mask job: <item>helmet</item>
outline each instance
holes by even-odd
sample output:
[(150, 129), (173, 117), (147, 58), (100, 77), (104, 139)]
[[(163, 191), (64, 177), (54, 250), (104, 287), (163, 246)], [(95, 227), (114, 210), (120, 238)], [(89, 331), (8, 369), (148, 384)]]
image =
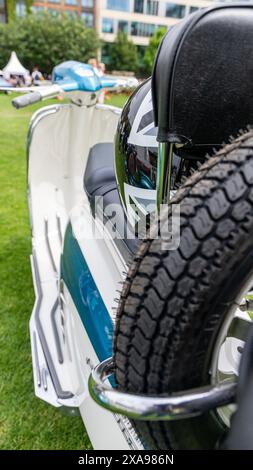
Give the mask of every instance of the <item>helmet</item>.
[(117, 129), (115, 140), (115, 169), (118, 188), (123, 205), (132, 224), (136, 223), (136, 212), (132, 206), (136, 206), (145, 213), (147, 205), (151, 203), (155, 203), (156, 197), (156, 172), (158, 148), (156, 137), (158, 129), (154, 127), (153, 110), (151, 92), (151, 79), (149, 79), (138, 87), (128, 100), (122, 112)]
[[(157, 129), (154, 125), (153, 108), (151, 90), (151, 79), (148, 79), (138, 87), (128, 100), (122, 112), (116, 133), (115, 142), (115, 167), (117, 184), (122, 203), (130, 223), (134, 226), (139, 219), (140, 215), (145, 217), (153, 210), (156, 203), (156, 179), (158, 150), (157, 133)], [(173, 152), (173, 157), (172, 174), (175, 181), (179, 172), (181, 159)]]

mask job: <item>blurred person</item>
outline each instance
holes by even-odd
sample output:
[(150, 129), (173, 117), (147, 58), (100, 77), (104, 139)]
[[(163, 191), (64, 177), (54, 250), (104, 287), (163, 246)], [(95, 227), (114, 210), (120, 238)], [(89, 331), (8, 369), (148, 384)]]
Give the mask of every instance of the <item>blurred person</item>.
[(31, 76), (33, 85), (35, 86), (39, 86), (44, 79), (44, 78), (37, 65), (33, 69)]
[(20, 87), (26, 86), (25, 85), (25, 77), (22, 75), (18, 75), (17, 78), (17, 86)]
[(98, 67), (98, 63), (96, 58), (91, 58), (88, 60), (88, 64), (92, 66), (93, 68), (97, 69)]
[(12, 86), (16, 87), (17, 85), (17, 77), (11, 74), (9, 77), (8, 81), (9, 81)]
[[(96, 58), (91, 58), (90, 60), (89, 58), (88, 64), (92, 66), (94, 70), (94, 71), (98, 77), (102, 77), (105, 73), (105, 64), (101, 62), (99, 64)], [(98, 97), (98, 102), (101, 104), (105, 103), (104, 102), (105, 94), (105, 90), (100, 90)]]
[(101, 62), (98, 64), (97, 71), (98, 69), (98, 74), (99, 76), (103, 76), (105, 73), (105, 64)]
[(97, 75), (99, 74), (98, 67), (98, 63), (96, 58), (92, 58), (88, 60), (88, 64), (92, 66), (94, 70), (94, 71)]

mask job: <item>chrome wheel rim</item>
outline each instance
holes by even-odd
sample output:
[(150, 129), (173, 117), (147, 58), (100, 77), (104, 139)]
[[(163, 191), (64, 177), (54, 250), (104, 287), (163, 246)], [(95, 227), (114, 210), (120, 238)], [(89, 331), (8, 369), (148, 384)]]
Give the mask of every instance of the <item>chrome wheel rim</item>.
[[(237, 380), (239, 372), (239, 366), (248, 331), (253, 320), (253, 275), (251, 275), (244, 286), (237, 298), (229, 310), (221, 327), (213, 349), (210, 371), (211, 379), (211, 384), (220, 384), (232, 379)], [(218, 417), (226, 427), (230, 427), (230, 422), (232, 415), (236, 409), (236, 404), (231, 404), (216, 410)]]

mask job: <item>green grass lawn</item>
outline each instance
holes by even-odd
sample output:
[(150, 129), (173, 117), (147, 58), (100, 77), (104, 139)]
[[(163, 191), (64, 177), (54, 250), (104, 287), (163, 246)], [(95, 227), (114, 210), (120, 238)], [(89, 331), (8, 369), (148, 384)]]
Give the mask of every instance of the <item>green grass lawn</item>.
[[(31, 115), (41, 104), (17, 111), (11, 105), (11, 97), (6, 95), (0, 95), (0, 352), (0, 449), (90, 449), (91, 445), (80, 418), (65, 416), (58, 410), (38, 399), (34, 396), (30, 345), (28, 324), (34, 300), (29, 258), (31, 250), (30, 232), (28, 218), (26, 187), (26, 158), (25, 154), (26, 136)], [(116, 95), (106, 102), (118, 106), (122, 106), (127, 98), (123, 95)]]

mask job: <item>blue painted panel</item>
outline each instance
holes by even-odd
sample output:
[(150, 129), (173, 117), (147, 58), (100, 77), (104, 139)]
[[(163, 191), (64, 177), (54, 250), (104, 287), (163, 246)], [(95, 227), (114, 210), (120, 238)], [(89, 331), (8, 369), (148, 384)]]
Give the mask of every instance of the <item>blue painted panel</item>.
[(52, 81), (60, 86), (65, 92), (72, 91), (77, 91), (75, 90), (90, 92), (95, 92), (99, 90), (104, 87), (108, 88), (117, 86), (122, 80), (120, 81), (116, 78), (104, 76), (105, 77), (99, 77), (96, 72), (94, 68), (90, 65), (75, 61), (66, 61), (54, 67), (52, 74)]
[(100, 361), (112, 356), (113, 323), (105, 305), (84, 258), (78, 243), (73, 234), (71, 224), (69, 224), (65, 233), (64, 250), (61, 260), (61, 276), (67, 287), (75, 304), (88, 335), (93, 346)]
[(93, 68), (91, 65), (82, 63), (75, 61), (66, 61), (54, 67), (52, 74), (52, 79), (53, 83), (56, 83), (61, 86), (63, 90), (68, 91), (73, 91), (77, 90), (89, 92), (93, 92), (97, 91), (101, 89), (101, 85), (99, 77), (95, 73)]

